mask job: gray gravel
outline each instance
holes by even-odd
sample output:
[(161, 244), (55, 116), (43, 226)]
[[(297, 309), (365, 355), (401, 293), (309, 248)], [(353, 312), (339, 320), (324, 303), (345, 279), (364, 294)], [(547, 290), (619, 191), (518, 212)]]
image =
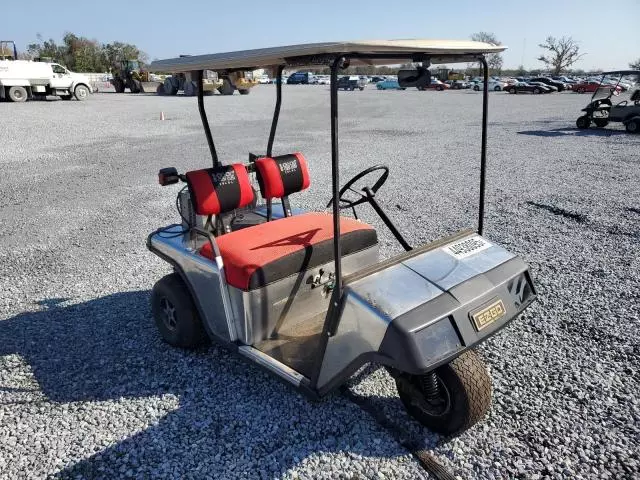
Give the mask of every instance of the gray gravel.
[[(102, 94), (82, 103), (55, 101), (0, 105), (0, 187), (0, 478), (108, 478), (427, 478), (416, 461), (391, 436), (355, 405), (337, 394), (315, 405), (259, 370), (214, 346), (191, 353), (172, 349), (159, 340), (148, 309), (149, 288), (170, 269), (146, 250), (144, 240), (150, 230), (177, 220), (173, 205), (176, 188), (159, 188), (156, 178), (158, 168), (173, 165), (182, 171), (208, 165), (209, 158), (194, 99)], [(391, 380), (382, 370), (366, 369), (349, 385), (425, 445), (460, 478), (637, 478), (640, 474), (637, 445), (640, 441), (640, 286), (640, 136), (629, 136), (619, 127), (578, 132), (572, 126), (587, 97), (578, 95), (518, 96), (491, 93), (486, 236), (523, 256), (531, 266), (541, 298), (518, 320), (480, 348), (494, 377), (494, 403), (487, 420), (455, 439), (441, 439), (405, 416)], [(475, 225), (481, 96), (472, 92), (381, 92), (370, 90), (341, 93), (341, 155), (343, 180), (371, 164), (389, 163), (392, 175), (380, 194), (380, 201), (414, 245)], [(326, 87), (286, 87), (276, 152), (303, 151), (311, 164), (312, 188), (291, 199), (301, 208), (321, 210), (329, 193), (328, 91)], [(273, 86), (260, 86), (249, 96), (206, 98), (220, 157), (226, 161), (245, 161), (248, 152), (264, 152), (273, 102)], [(400, 251), (371, 211), (361, 215), (379, 228), (384, 256)]]

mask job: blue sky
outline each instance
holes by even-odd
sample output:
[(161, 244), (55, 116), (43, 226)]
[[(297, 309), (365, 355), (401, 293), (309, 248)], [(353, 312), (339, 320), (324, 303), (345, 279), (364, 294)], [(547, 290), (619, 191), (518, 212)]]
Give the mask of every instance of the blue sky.
[(95, 0), (56, 6), (49, 1), (32, 0), (28, 2), (4, 2), (0, 19), (0, 38), (15, 40), (20, 51), (36, 39), (36, 33), (59, 41), (66, 30), (104, 42), (118, 40), (136, 44), (150, 55), (150, 59), (172, 57), (182, 54), (197, 54), (309, 42), (358, 39), (427, 38), (462, 39), (477, 31), (493, 32), (509, 49), (504, 55), (505, 67), (516, 67), (522, 63), (529, 68), (542, 66), (535, 60), (542, 50), (537, 46), (548, 35), (559, 36), (568, 35), (579, 41), (585, 56), (575, 67), (587, 69), (600, 68), (609, 69), (626, 68), (629, 62), (640, 57), (640, 40), (638, 22), (640, 15), (640, 0), (616, 0), (610, 3), (599, 0), (563, 0), (451, 1), (381, 0), (347, 1), (241, 0), (237, 3), (217, 0), (193, 0), (181, 2), (162, 0), (149, 1)]

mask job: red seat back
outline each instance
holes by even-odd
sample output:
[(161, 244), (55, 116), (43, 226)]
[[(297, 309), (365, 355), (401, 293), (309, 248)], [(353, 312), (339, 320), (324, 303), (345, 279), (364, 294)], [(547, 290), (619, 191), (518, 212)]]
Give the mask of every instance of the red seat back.
[(246, 168), (241, 164), (230, 165), (187, 172), (186, 174), (187, 182), (194, 208), (198, 215), (216, 215), (249, 205), (254, 199), (254, 194)]
[(278, 156), (274, 157), (264, 157), (256, 160), (256, 168), (257, 178), (263, 198), (269, 200), (275, 198), (281, 198), (308, 188), (310, 184), (310, 179), (306, 160), (300, 152)]

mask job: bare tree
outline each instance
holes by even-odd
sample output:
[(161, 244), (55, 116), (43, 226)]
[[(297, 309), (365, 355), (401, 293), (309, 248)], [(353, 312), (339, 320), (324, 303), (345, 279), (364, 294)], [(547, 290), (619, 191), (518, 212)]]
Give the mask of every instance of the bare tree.
[(640, 70), (640, 58), (639, 58), (634, 62), (629, 63), (629, 67), (632, 69), (636, 70)]
[[(490, 70), (494, 73), (500, 73), (503, 65), (503, 59), (501, 53), (492, 53), (485, 56)], [(498, 46), (502, 44), (496, 37), (494, 33), (486, 32), (478, 32), (471, 35), (471, 40), (481, 42), (487, 43)]]
[(552, 36), (548, 36), (544, 43), (538, 45), (549, 52), (545, 55), (541, 55), (538, 60), (544, 63), (547, 67), (552, 69), (552, 74), (557, 75), (566, 70), (585, 55), (579, 52), (579, 47), (578, 43), (570, 37), (562, 37), (558, 39)]

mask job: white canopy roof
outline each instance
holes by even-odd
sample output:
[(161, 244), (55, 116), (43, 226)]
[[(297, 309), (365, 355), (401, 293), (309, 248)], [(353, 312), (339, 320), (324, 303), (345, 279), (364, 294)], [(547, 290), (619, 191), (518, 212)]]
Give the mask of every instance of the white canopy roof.
[(352, 53), (365, 54), (391, 54), (398, 53), (398, 58), (380, 60), (352, 59), (351, 64), (385, 64), (404, 63), (412, 54), (424, 54), (431, 57), (431, 63), (451, 63), (472, 61), (480, 54), (501, 52), (508, 47), (469, 41), (409, 39), (407, 40), (384, 40), (333, 42), (304, 44), (193, 56), (154, 61), (150, 66), (151, 71), (174, 73), (198, 70), (251, 70), (282, 65), (299, 66), (325, 63), (321, 57)]

